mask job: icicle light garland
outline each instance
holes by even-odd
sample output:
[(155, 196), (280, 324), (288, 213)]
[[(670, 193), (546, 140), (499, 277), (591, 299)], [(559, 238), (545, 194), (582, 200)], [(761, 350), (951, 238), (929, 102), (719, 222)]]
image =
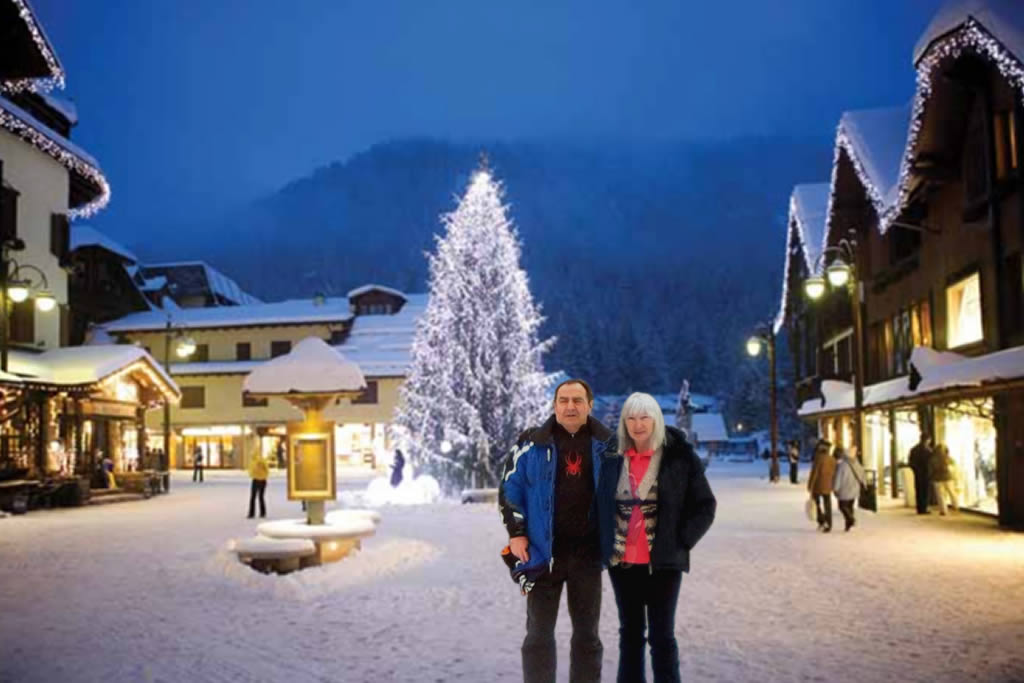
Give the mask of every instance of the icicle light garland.
[(111, 193), (109, 183), (98, 169), (78, 157), (47, 136), (4, 109), (2, 100), (0, 100), (0, 127), (16, 135), (52, 157), (72, 172), (80, 174), (99, 186), (101, 191), (98, 197), (87, 204), (68, 212), (72, 218), (89, 217), (108, 205)]
[(6, 82), (0, 90), (8, 92), (19, 92), (25, 90), (30, 90), (36, 92), (48, 92), (55, 88), (63, 89), (65, 85), (65, 73), (56, 58), (40, 28), (31, 10), (23, 0), (12, 0), (18, 10), (20, 16), (25, 23), (33, 39), (46, 61), (51, 74), (51, 77), (23, 79)]
[[(796, 189), (790, 197), (790, 201), (784, 269), (780, 307), (773, 324), (773, 333), (778, 334), (785, 322), (786, 306), (789, 294), (788, 289), (791, 258), (798, 253), (802, 255), (808, 273), (814, 273), (817, 265), (811, 257), (807, 249), (808, 241), (808, 229), (801, 220), (796, 197)], [(798, 246), (793, 246), (794, 228), (800, 242)]]

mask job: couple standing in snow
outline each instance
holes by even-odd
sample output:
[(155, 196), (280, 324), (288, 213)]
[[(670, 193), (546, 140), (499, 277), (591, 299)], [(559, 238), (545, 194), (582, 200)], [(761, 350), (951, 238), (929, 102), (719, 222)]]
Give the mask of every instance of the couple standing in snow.
[(565, 585), (573, 632), (570, 649), (570, 682), (592, 683), (600, 680), (603, 648), (598, 631), (602, 589), (601, 570), (608, 568), (620, 621), (618, 682), (645, 681), (646, 642), (650, 641), (653, 672), (658, 683), (680, 681), (678, 648), (674, 631), (676, 606), (683, 572), (689, 571), (689, 553), (714, 522), (716, 503), (699, 459), (681, 431), (665, 426), (660, 407), (651, 395), (635, 392), (624, 403), (616, 434), (590, 416), (594, 396), (587, 382), (573, 378), (557, 386), (552, 415), (542, 426), (523, 432), (506, 464), (499, 492), (499, 506), (508, 534), (514, 576), (527, 596), (527, 632), (522, 647), (523, 678), (526, 683), (554, 683), (556, 675), (556, 647), (554, 632), (562, 590)]

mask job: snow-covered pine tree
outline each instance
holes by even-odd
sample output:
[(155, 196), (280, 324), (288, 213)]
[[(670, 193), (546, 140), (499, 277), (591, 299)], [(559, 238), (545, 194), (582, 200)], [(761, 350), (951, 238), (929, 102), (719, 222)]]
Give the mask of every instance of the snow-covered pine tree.
[[(520, 241), (502, 202), (503, 190), (483, 161), (474, 174), (456, 210), (441, 217), (447, 232), (436, 239), (436, 251), (429, 255), (429, 301), (414, 336), (410, 373), (403, 387), (395, 422), (407, 432), (409, 453), (416, 469), (433, 474), (448, 492), (470, 485), (496, 486), (506, 456), (521, 430), (543, 419), (550, 409), (546, 395), (547, 379), (542, 366), (542, 356), (554, 340), (539, 341), (538, 331), (542, 318), (530, 292), (526, 275), (520, 266)], [(452, 446), (442, 453), (445, 440)]]

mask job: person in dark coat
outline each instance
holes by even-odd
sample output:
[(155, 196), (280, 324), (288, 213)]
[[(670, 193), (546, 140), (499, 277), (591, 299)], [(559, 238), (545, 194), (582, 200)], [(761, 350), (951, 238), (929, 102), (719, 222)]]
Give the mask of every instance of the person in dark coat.
[(910, 467), (914, 474), (917, 514), (929, 514), (928, 507), (930, 490), (929, 465), (933, 456), (931, 436), (922, 430), (919, 442), (911, 450), (908, 458)]
[(390, 480), (391, 487), (397, 488), (401, 483), (403, 476), (403, 471), (405, 460), (403, 453), (400, 449), (396, 449), (392, 465), (392, 472)]
[(194, 465), (193, 474), (193, 482), (203, 482), (203, 452), (200, 446), (196, 445), (193, 456)]
[(678, 646), (675, 635), (675, 618), (683, 573), (690, 570), (690, 552), (710, 528), (715, 516), (717, 502), (706, 478), (703, 465), (683, 433), (665, 425), (658, 403), (650, 394), (634, 393), (624, 403), (618, 427), (617, 450), (607, 451), (601, 461), (596, 502), (602, 564), (608, 567), (620, 619), (618, 682), (645, 681), (645, 642), (649, 642), (655, 683), (674, 683), (680, 681)]

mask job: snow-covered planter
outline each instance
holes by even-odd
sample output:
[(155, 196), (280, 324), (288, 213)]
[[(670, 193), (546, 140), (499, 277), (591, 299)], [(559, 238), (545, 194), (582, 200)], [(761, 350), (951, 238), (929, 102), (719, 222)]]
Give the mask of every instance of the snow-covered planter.
[(362, 538), (374, 535), (377, 524), (367, 515), (357, 515), (346, 518), (337, 517), (335, 522), (322, 524), (308, 524), (305, 519), (291, 519), (270, 521), (260, 524), (257, 529), (260, 534), (276, 539), (308, 539), (316, 546), (316, 553), (308, 562), (304, 561), (303, 566), (334, 562), (342, 559), (354, 549), (358, 549)]
[(315, 544), (308, 539), (288, 538), (275, 538), (259, 535), (253, 537), (234, 541), (230, 549), (238, 556), (240, 561), (263, 573), (273, 572), (283, 574), (299, 569), (303, 558), (313, 556), (316, 552)]

